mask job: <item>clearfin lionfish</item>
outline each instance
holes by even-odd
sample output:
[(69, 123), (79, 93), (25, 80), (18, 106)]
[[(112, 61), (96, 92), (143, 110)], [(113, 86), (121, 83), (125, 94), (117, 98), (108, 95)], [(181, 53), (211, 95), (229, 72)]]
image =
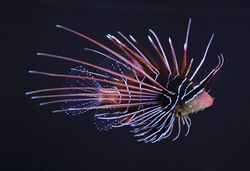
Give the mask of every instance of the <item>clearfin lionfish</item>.
[(193, 79), (201, 67), (205, 60), (210, 45), (213, 39), (214, 35), (212, 35), (205, 50), (203, 57), (197, 67), (193, 67), (193, 58), (187, 62), (187, 51), (191, 20), (189, 19), (184, 46), (184, 50), (180, 66), (178, 63), (174, 47), (170, 37), (169, 42), (172, 59), (170, 64), (163, 47), (154, 31), (149, 29), (150, 34), (148, 38), (154, 52), (153, 55), (146, 49), (131, 35), (127, 36), (118, 31), (119, 39), (112, 35), (108, 34), (107, 37), (118, 49), (114, 50), (103, 44), (87, 36), (66, 27), (59, 25), (57, 27), (77, 35), (91, 42), (101, 48), (103, 52), (89, 48), (85, 48), (86, 50), (101, 55), (106, 61), (99, 65), (75, 59), (68, 57), (45, 53), (37, 53), (37, 55), (58, 59), (77, 64), (80, 67), (72, 68), (69, 74), (53, 73), (37, 71), (29, 71), (29, 73), (43, 75), (51, 77), (57, 77), (66, 78), (70, 83), (61, 87), (49, 88), (28, 92), (27, 95), (32, 95), (31, 99), (38, 99), (45, 100), (39, 105), (50, 105), (59, 104), (61, 108), (53, 111), (53, 113), (64, 112), (71, 114), (83, 113), (87, 111), (94, 111), (98, 126), (104, 129), (108, 129), (116, 127), (130, 126), (134, 135), (139, 141), (155, 143), (160, 141), (169, 137), (173, 140), (177, 139), (181, 133), (182, 127), (185, 128), (185, 136), (189, 133), (191, 125), (190, 115), (211, 106), (214, 101), (206, 89), (208, 82), (213, 78), (223, 65), (224, 59), (222, 54), (218, 55), (218, 64), (204, 79), (197, 83), (193, 82)]

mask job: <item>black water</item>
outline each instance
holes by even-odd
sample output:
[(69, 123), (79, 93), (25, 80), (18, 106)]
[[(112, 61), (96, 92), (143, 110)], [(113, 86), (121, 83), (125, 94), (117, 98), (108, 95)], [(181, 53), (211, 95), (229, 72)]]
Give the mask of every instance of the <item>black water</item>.
[[(1, 122), (1, 151), (0, 170), (80, 170), (118, 170), (162, 170), (211, 171), (250, 170), (250, 153), (249, 72), (250, 56), (249, 52), (250, 28), (250, 6), (246, 3), (218, 3), (214, 1), (192, 3), (179, 1), (157, 2), (128, 1), (123, 2), (94, 0), (86, 2), (82, 1), (41, 1), (13, 3), (1, 7), (2, 18), (1, 23), (3, 45), (1, 49)], [(30, 75), (26, 72), (30, 69), (67, 73), (69, 67), (74, 67), (74, 64), (36, 56), (35, 52), (47, 52), (66, 55), (98, 63), (102, 61), (100, 57), (84, 51), (84, 47), (96, 47), (90, 43), (67, 32), (57, 29), (54, 25), (59, 24), (73, 28), (105, 43), (109, 43), (104, 36), (108, 33), (115, 34), (118, 29), (125, 34), (132, 34), (139, 40), (147, 44), (148, 28), (152, 28), (159, 36), (162, 42), (166, 44), (170, 35), (176, 48), (177, 55), (181, 56), (187, 23), (189, 17), (193, 18), (191, 29), (188, 53), (189, 59), (193, 56), (196, 66), (202, 56), (211, 34), (216, 33), (205, 64), (195, 79), (200, 80), (217, 64), (217, 54), (222, 52), (225, 58), (225, 63), (222, 69), (209, 85), (212, 94), (215, 98), (215, 103), (211, 108), (193, 115), (191, 133), (186, 137), (182, 136), (175, 142), (165, 141), (155, 144), (149, 144), (137, 143), (127, 128), (115, 129), (108, 132), (99, 132), (95, 127), (91, 113), (78, 116), (70, 116), (63, 114), (51, 114), (52, 107), (39, 107), (37, 102), (31, 100), (23, 94), (30, 90), (52, 86), (59, 86), (64, 82), (59, 79), (49, 79), (45, 77)]]

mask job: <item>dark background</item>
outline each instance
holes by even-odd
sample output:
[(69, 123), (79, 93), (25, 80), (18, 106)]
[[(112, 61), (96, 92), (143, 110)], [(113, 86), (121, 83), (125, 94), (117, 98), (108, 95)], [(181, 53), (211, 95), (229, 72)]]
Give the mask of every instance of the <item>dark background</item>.
[[(194, 1), (138, 1), (90, 0), (86, 1), (74, 0), (52, 1), (39, 0), (35, 1), (15, 3), (11, 1), (5, 5), (1, 4), (1, 40), (2, 44), (1, 49), (1, 128), (1, 151), (0, 170), (7, 170), (110, 170), (125, 171), (134, 170), (167, 170), (174, 171), (184, 170), (201, 171), (250, 170), (250, 156), (249, 69), (250, 57), (249, 53), (250, 27), (250, 5), (245, 2), (234, 2), (210, 1), (206, 2)], [(53, 86), (60, 86), (63, 80), (31, 75), (27, 74), (28, 69), (67, 73), (69, 68), (75, 64), (38, 57), (34, 54), (40, 51), (67, 55), (80, 59), (89, 60), (96, 63), (101, 62), (101, 57), (85, 52), (83, 47), (96, 47), (87, 41), (56, 28), (56, 24), (64, 25), (77, 30), (107, 44), (109, 43), (104, 36), (108, 33), (115, 34), (117, 30), (130, 34), (147, 44), (148, 28), (152, 28), (158, 34), (168, 53), (167, 41), (168, 35), (172, 37), (178, 56), (182, 51), (187, 23), (189, 16), (193, 19), (190, 36), (188, 56), (194, 57), (196, 66), (202, 56), (212, 32), (216, 34), (206, 61), (195, 80), (203, 78), (217, 63), (216, 54), (223, 53), (225, 57), (225, 65), (208, 87), (212, 89), (211, 93), (215, 98), (215, 104), (210, 108), (191, 116), (193, 122), (190, 134), (186, 137), (182, 136), (175, 142), (165, 141), (155, 144), (149, 144), (137, 143), (128, 128), (114, 129), (108, 132), (99, 132), (95, 127), (92, 113), (76, 116), (71, 116), (64, 114), (51, 114), (52, 107), (39, 107), (37, 102), (31, 100), (23, 94), (31, 90)]]

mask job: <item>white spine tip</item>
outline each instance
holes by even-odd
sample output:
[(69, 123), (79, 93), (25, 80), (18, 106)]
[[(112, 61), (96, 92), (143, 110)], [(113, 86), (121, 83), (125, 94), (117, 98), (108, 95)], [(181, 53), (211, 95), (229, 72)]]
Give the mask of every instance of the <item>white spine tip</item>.
[(30, 95), (32, 93), (30, 92), (26, 92), (25, 95)]
[(187, 43), (185, 41), (184, 46), (184, 50), (187, 50)]
[(105, 36), (109, 39), (112, 39), (112, 36), (109, 34), (108, 34)]
[(34, 73), (34, 71), (30, 70), (29, 69), (28, 73)]
[(51, 112), (53, 113), (57, 113), (65, 111), (63, 109), (61, 110), (55, 110)]
[(172, 44), (171, 38), (169, 36), (169, 43)]
[(129, 35), (130, 39), (135, 42), (136, 42), (136, 41), (132, 35)]
[(154, 31), (151, 29), (148, 30), (155, 36), (156, 35)]
[(56, 25), (57, 28), (62, 28), (62, 26), (60, 25)]
[(148, 39), (152, 42), (152, 38), (148, 35)]

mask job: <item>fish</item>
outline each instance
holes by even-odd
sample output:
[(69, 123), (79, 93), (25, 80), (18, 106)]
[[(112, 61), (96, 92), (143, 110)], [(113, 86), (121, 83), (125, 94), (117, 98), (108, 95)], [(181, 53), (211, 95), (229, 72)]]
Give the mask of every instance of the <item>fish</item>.
[(183, 51), (181, 59), (177, 58), (172, 39), (169, 37), (168, 41), (172, 57), (170, 62), (157, 34), (150, 28), (148, 38), (151, 47), (153, 49), (147, 49), (137, 40), (131, 35), (127, 36), (118, 31), (116, 36), (109, 34), (105, 35), (117, 49), (111, 48), (90, 37), (64, 26), (56, 25), (60, 29), (70, 32), (92, 43), (102, 50), (87, 48), (84, 49), (101, 56), (105, 61), (101, 64), (96, 64), (66, 56), (57, 55), (48, 53), (37, 53), (38, 56), (53, 58), (58, 60), (62, 60), (67, 63), (73, 63), (80, 66), (71, 69), (69, 74), (30, 70), (29, 73), (51, 77), (58, 77), (66, 80), (67, 83), (61, 87), (50, 87), (27, 92), (26, 95), (31, 96), (31, 99), (35, 99), (42, 100), (40, 106), (53, 105), (61, 107), (52, 111), (54, 113), (80, 114), (93, 113), (98, 129), (105, 130), (127, 126), (131, 131), (138, 142), (151, 143), (159, 142), (165, 139), (171, 139), (175, 141), (185, 129), (184, 135), (188, 136), (191, 126), (191, 115), (214, 105), (214, 99), (209, 93), (207, 86), (210, 81), (218, 72), (222, 67), (224, 63), (224, 58), (222, 54), (218, 54), (218, 64), (209, 72), (205, 78), (198, 82), (192, 81), (204, 63), (210, 46), (214, 37), (214, 33), (210, 38), (202, 58), (197, 67), (193, 66), (193, 58), (187, 60), (187, 52), (191, 23), (192, 19), (189, 17)]

